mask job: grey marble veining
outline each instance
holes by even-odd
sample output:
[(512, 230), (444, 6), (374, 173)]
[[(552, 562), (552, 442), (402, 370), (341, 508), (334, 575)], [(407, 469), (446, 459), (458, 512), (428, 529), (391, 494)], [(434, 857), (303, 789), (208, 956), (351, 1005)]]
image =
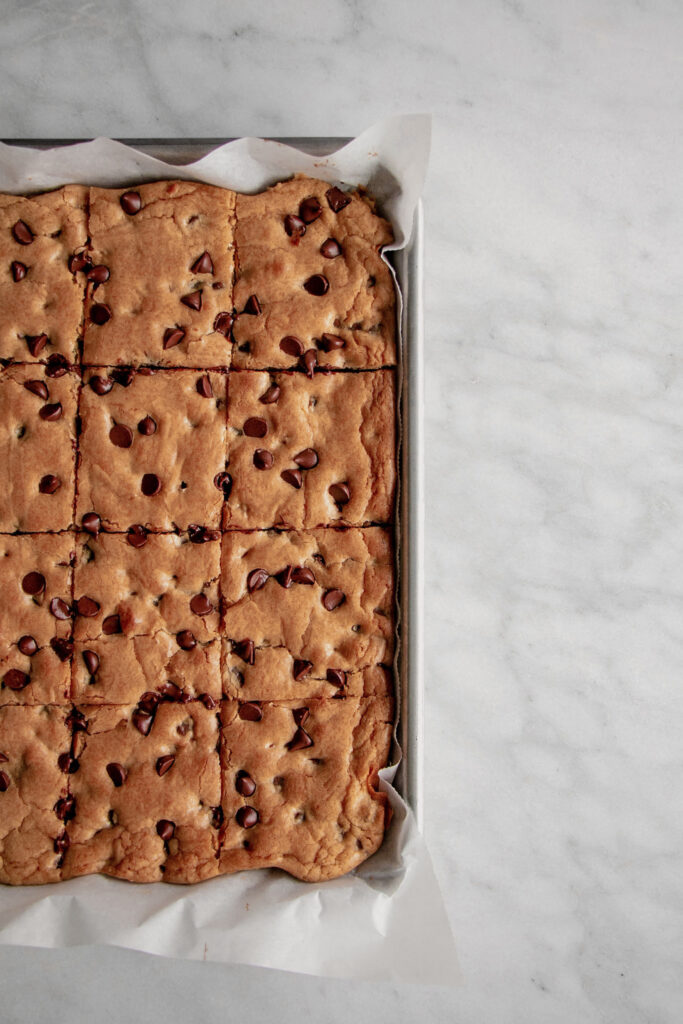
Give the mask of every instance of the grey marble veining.
[(683, 684), (683, 435), (681, 131), (683, 7), (675, 0), (457, 0), (245, 4), (218, 2), (10, 2), (4, 5), (0, 49), (0, 129), (4, 136), (353, 134), (387, 113), (430, 109), (435, 115), (434, 150), (426, 192), (427, 546), (427, 835), (459, 946), (465, 984), (454, 992), (345, 984), (248, 970), (166, 962), (114, 951), (38, 952), (0, 950), (5, 1020), (47, 1019), (55, 998), (73, 1024), (91, 1018), (102, 992), (123, 1020), (142, 1006), (148, 1019), (231, 1018), (238, 1007), (254, 1019), (300, 1020), (303, 1012), (334, 1021), (454, 1020), (461, 1024), (674, 1024), (683, 1014), (683, 814)]

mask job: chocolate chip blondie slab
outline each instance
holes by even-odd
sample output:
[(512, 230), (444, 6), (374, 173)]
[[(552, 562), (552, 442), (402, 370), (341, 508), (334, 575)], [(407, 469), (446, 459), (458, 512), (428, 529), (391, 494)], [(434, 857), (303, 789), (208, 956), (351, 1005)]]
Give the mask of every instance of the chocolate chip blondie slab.
[(308, 528), (323, 525), (359, 525), (391, 522), (396, 475), (395, 440), (395, 394), (393, 369), (364, 373), (272, 373), (241, 371), (230, 373), (228, 412), (228, 457), (232, 488), (225, 506), (225, 526), (238, 529), (279, 527)]
[(16, 707), (0, 707), (0, 882), (15, 884), (36, 884), (59, 880), (62, 844), (63, 824), (57, 813), (59, 801), (67, 795), (66, 775), (58, 768), (57, 753), (69, 749), (69, 731), (65, 722), (67, 710), (53, 707)]
[(261, 867), (279, 867), (299, 878), (314, 882), (343, 875), (379, 848), (385, 829), (386, 797), (377, 789), (377, 771), (388, 762), (394, 709), (389, 693), (369, 699), (285, 701), (260, 703), (226, 702), (221, 707), (223, 771), (223, 803), (224, 821), (220, 858), (222, 872)]
[(75, 473), (77, 401), (80, 378), (77, 373), (64, 371), (59, 377), (49, 376), (44, 365), (36, 363), (29, 365), (11, 365), (0, 370), (0, 463), (3, 468), (4, 478), (0, 501), (0, 532), (56, 531), (68, 529), (72, 522), (75, 497)]
[(321, 529), (308, 531), (225, 533), (222, 542), (222, 590), (224, 610), (221, 624), (222, 636), (241, 645), (251, 641), (257, 647), (285, 647), (291, 657), (344, 670), (391, 662), (394, 643), (393, 586), (394, 577), (393, 556), (390, 530), (378, 526), (361, 529)]
[(2, 668), (2, 680), (0, 684), (0, 704), (20, 704), (65, 703), (69, 695), (69, 657), (72, 647), (71, 597), (72, 585), (72, 566), (75, 545), (72, 533), (36, 535), (0, 536), (0, 636), (0, 664)]
[(0, 358), (34, 362), (58, 355), (72, 363), (77, 360), (83, 317), (83, 288), (72, 270), (71, 258), (74, 252), (84, 248), (87, 242), (86, 209), (87, 188), (70, 185), (55, 191), (30, 197), (0, 194), (0, 249), (3, 257), (0, 269)]
[(187, 529), (192, 523), (216, 529), (220, 526), (223, 498), (220, 474), (225, 471), (226, 419), (226, 378), (223, 373), (182, 370), (112, 371), (101, 368), (86, 370), (80, 406), (82, 427), (78, 476), (77, 521), (94, 512), (107, 530), (124, 531), (134, 525), (157, 530)]
[(83, 355), (85, 364), (143, 364), (198, 367), (223, 366), (230, 364), (231, 343), (234, 222), (235, 194), (228, 190), (191, 182), (161, 181), (127, 190), (90, 189), (88, 226), (91, 246), (85, 271), (89, 282)]
[(70, 777), (70, 794), (73, 799), (72, 817), (67, 824), (68, 841), (62, 872), (64, 878), (99, 872), (139, 882), (165, 881), (196, 882), (217, 874), (221, 790), (219, 758), (217, 748), (219, 733), (216, 713), (197, 702), (187, 703), (162, 703), (155, 707), (150, 729), (143, 723), (133, 706), (80, 706), (83, 728), (79, 733), (78, 768)]
[(381, 248), (392, 241), (392, 230), (360, 193), (347, 194), (319, 180), (298, 176), (255, 196), (238, 195), (236, 201), (236, 267), (234, 302), (237, 317), (232, 331), (236, 344), (232, 368), (294, 367), (299, 362), (306, 366), (373, 368), (396, 363), (395, 332), (395, 290), (390, 271), (380, 255)]

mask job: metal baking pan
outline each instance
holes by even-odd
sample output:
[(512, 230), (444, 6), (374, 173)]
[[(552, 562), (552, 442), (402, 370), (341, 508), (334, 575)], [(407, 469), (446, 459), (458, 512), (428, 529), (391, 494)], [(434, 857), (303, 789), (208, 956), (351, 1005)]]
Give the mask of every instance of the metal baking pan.
[[(421, 832), (423, 824), (423, 610), (424, 492), (423, 423), (423, 219), (421, 202), (416, 211), (411, 239), (407, 247), (390, 255), (402, 295), (402, 344), (399, 355), (400, 478), (398, 527), (396, 536), (399, 564), (399, 648), (398, 671), (401, 699), (398, 732), (404, 757), (394, 783), (412, 809)], [(168, 163), (181, 165), (197, 161), (215, 148), (233, 140), (229, 138), (165, 139), (124, 138), (117, 140)], [(315, 155), (326, 156), (352, 140), (340, 137), (288, 137), (271, 139)], [(2, 139), (6, 144), (39, 149), (55, 148), (89, 140), (83, 139)]]

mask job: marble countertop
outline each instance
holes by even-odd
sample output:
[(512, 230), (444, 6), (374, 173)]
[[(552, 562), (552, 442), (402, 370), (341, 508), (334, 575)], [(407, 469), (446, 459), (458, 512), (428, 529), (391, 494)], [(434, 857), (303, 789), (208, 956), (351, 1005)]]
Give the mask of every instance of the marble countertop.
[(3, 1023), (65, 1019), (73, 1024), (101, 1019), (172, 1021), (214, 1019), (365, 1021), (425, 1020), (463, 1024), (674, 1024), (683, 1016), (683, 753), (683, 515), (682, 206), (680, 201), (683, 7), (674, 0), (441, 0), (355, 2), (282, 0), (263, 6), (213, 0), (200, 3), (123, 1), (116, 10), (98, 0), (8, 0), (0, 40), (0, 135), (5, 137), (351, 135), (390, 112), (432, 111), (435, 116), (433, 156), (426, 191), (427, 586), (426, 601), (426, 834), (458, 944), (464, 981), (458, 990), (333, 981), (236, 967), (168, 961), (117, 950), (0, 950)]

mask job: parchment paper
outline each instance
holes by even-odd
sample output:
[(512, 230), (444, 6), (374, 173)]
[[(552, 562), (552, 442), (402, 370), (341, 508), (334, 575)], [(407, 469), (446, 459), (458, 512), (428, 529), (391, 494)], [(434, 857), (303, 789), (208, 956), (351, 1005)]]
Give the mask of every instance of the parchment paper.
[[(319, 884), (302, 883), (279, 871), (255, 871), (217, 878), (187, 887), (162, 884), (137, 885), (95, 875), (52, 885), (24, 887), (0, 886), (0, 943), (50, 947), (90, 944), (116, 945), (167, 956), (257, 965), (315, 975), (453, 984), (458, 975), (453, 938), (426, 846), (409, 809), (392, 785), (396, 769), (396, 764), (379, 772), (393, 809), (393, 820), (382, 848), (352, 875)], [(197, 163), (181, 166), (167, 164), (106, 138), (43, 152), (0, 144), (0, 191), (21, 193), (43, 190), (74, 182), (111, 187), (170, 177), (191, 179), (253, 193), (298, 171), (342, 185), (366, 185), (394, 226), (396, 250), (408, 243), (415, 209), (422, 189), (429, 151), (430, 118), (418, 115), (391, 118), (370, 128), (346, 146), (328, 157), (313, 157), (281, 144), (246, 137), (218, 148)]]

